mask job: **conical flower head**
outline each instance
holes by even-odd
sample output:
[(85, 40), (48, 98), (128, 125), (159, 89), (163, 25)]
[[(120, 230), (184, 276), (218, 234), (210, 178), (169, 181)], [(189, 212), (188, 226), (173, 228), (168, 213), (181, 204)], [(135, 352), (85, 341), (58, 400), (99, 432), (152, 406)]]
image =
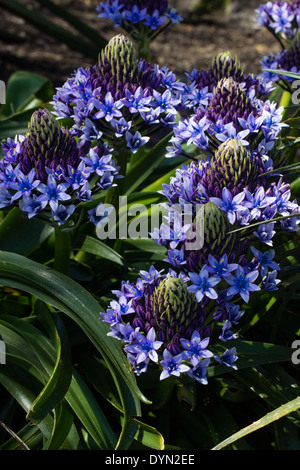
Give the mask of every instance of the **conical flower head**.
[(243, 75), (243, 71), (240, 62), (237, 57), (233, 55), (230, 51), (226, 51), (217, 55), (213, 60), (211, 68), (211, 74), (214, 79), (215, 83), (216, 84), (224, 78), (232, 77), (233, 80), (240, 82)]
[(180, 336), (189, 337), (192, 332), (202, 324), (203, 310), (199, 305), (194, 294), (189, 292), (186, 283), (180, 278), (174, 277), (170, 275), (163, 279), (155, 289), (149, 300), (149, 305), (152, 312), (152, 317), (156, 320), (158, 331), (158, 337), (167, 344), (169, 349), (172, 349), (171, 345), (175, 346)]
[(67, 131), (62, 129), (53, 115), (46, 109), (41, 109), (34, 112), (28, 126), (28, 131), (25, 140), (22, 142), (20, 151), (17, 157), (17, 162), (20, 166), (20, 170), (25, 174), (29, 173), (34, 168), (36, 172), (36, 178), (45, 183), (48, 176), (47, 169), (59, 174), (67, 174), (68, 166), (77, 167), (80, 161), (80, 157), (74, 137)]
[(101, 52), (99, 58), (99, 65), (100, 71), (104, 79), (114, 82), (115, 85), (120, 82), (124, 85), (132, 80), (136, 72), (137, 66), (137, 58), (134, 46), (130, 39), (121, 34), (112, 38), (107, 45)]
[(239, 194), (244, 188), (254, 188), (257, 182), (258, 168), (256, 161), (252, 159), (250, 151), (245, 148), (239, 140), (235, 139), (229, 139), (220, 146), (211, 159), (210, 166), (207, 173), (204, 177), (207, 180), (205, 185), (210, 196), (221, 197), (222, 190), (225, 186), (233, 195)]
[(213, 58), (211, 66), (206, 70), (201, 70), (194, 78), (196, 85), (198, 89), (208, 88), (209, 92), (214, 92), (215, 88), (222, 79), (230, 78), (237, 83), (242, 84), (248, 90), (254, 88), (258, 94), (264, 90), (261, 87), (259, 78), (251, 74), (245, 74), (243, 70), (240, 62), (237, 56), (228, 51), (224, 52), (219, 54)]
[(198, 303), (194, 294), (188, 291), (187, 285), (182, 278), (169, 274), (165, 276), (159, 276), (154, 283), (144, 284), (143, 296), (132, 300), (132, 306), (134, 313), (132, 314), (132, 326), (139, 329), (139, 331), (146, 335), (152, 327), (155, 330), (157, 339), (162, 342), (167, 349), (173, 354), (178, 354), (181, 350), (180, 338), (185, 338), (190, 339), (192, 334), (196, 329), (201, 335), (201, 330), (206, 316), (206, 312), (202, 303)]
[(231, 78), (224, 78), (219, 81), (214, 91), (214, 93), (208, 108), (207, 107), (206, 116), (211, 122), (216, 123), (220, 120), (222, 120), (224, 124), (232, 123), (237, 126), (239, 122), (238, 119), (241, 118), (247, 119), (251, 113), (254, 114), (257, 112), (256, 108), (250, 99), (245, 89), (238, 83)]
[(172, 328), (178, 329), (181, 325), (188, 326), (189, 322), (193, 320), (196, 314), (198, 308), (196, 299), (194, 295), (189, 294), (187, 287), (183, 280), (172, 276), (168, 276), (163, 280), (155, 290), (152, 297), (152, 302), (153, 312), (158, 322), (159, 328), (163, 329)]
[(205, 204), (201, 205), (197, 211), (194, 223), (194, 230), (196, 234), (196, 239), (200, 241), (196, 244), (196, 249), (192, 249), (190, 244), (184, 243), (183, 248), (185, 253), (184, 258), (186, 261), (186, 268), (190, 271), (197, 272), (206, 264), (208, 264), (208, 256), (210, 254), (218, 258), (224, 254), (227, 254), (230, 262), (235, 260), (241, 253), (244, 248), (234, 233), (229, 233), (232, 229), (225, 212), (220, 209), (212, 200)]

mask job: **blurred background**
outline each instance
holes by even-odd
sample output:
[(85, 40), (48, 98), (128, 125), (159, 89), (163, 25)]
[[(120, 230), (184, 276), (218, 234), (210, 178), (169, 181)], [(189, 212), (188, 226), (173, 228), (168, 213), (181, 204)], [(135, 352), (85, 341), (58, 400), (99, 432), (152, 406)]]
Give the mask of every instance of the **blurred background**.
[[(185, 20), (181, 24), (170, 25), (152, 44), (152, 62), (170, 68), (180, 76), (194, 68), (202, 69), (208, 66), (215, 55), (226, 50), (236, 53), (246, 72), (256, 73), (260, 71), (260, 61), (263, 56), (279, 49), (276, 42), (268, 32), (262, 29), (254, 22), (255, 10), (262, 2), (258, 0), (239, 1), (235, 0), (176, 0), (172, 3)], [(66, 22), (61, 16), (45, 7), (48, 1), (34, 0), (0, 0), (1, 29), (0, 34), (0, 79), (6, 81), (12, 73), (18, 70), (26, 70), (47, 76), (53, 83), (54, 87), (61, 86), (74, 70), (81, 66), (85, 67), (96, 62), (93, 53), (78, 52), (82, 36), (72, 26), (72, 18)], [(96, 9), (99, 0), (55, 0), (55, 4), (69, 14), (74, 16), (98, 32), (101, 37), (108, 40), (118, 32), (122, 32), (122, 28), (114, 28), (110, 21), (98, 18)], [(73, 44), (66, 45), (61, 39), (62, 30), (74, 34)], [(26, 20), (20, 13), (20, 4), (26, 13)]]

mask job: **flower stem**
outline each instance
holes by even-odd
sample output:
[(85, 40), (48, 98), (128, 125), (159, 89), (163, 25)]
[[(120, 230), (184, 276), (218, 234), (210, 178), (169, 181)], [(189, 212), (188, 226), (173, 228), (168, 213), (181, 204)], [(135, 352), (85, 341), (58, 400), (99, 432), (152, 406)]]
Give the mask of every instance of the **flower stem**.
[(147, 34), (143, 35), (142, 36), (138, 42), (138, 48), (139, 56), (141, 59), (145, 59), (148, 62), (150, 62), (150, 41), (147, 35)]
[(54, 265), (54, 269), (58, 271), (63, 274), (69, 274), (70, 259), (71, 245), (70, 236), (70, 232), (65, 230), (62, 227), (58, 226), (55, 229), (55, 244)]

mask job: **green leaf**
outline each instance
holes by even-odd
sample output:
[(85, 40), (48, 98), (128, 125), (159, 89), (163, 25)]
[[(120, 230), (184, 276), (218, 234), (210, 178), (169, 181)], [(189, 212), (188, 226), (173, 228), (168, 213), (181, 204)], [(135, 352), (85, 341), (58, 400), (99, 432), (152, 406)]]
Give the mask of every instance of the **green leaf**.
[[(72, 376), (72, 366), (70, 348), (69, 342), (63, 325), (58, 315), (54, 315), (55, 326), (50, 317), (47, 322), (50, 326), (52, 330), (52, 335), (55, 341), (56, 353), (57, 359), (53, 370), (47, 383), (34, 402), (31, 406), (27, 414), (27, 419), (36, 422), (40, 421), (57, 406), (64, 397), (69, 388)], [(48, 315), (45, 312), (44, 315)]]
[[(37, 74), (25, 71), (18, 71), (13, 73), (9, 79), (7, 84), (6, 95), (6, 103), (0, 109), (0, 115), (8, 117), (20, 121), (20, 117), (16, 114), (24, 112), (30, 103), (35, 104), (32, 108), (32, 113), (34, 108), (38, 107), (38, 103), (44, 102), (45, 104), (53, 95), (53, 90), (51, 82), (46, 78)], [(37, 97), (41, 101), (34, 101)], [(1, 127), (3, 123), (0, 120)]]
[(267, 414), (263, 417), (257, 421), (239, 431), (223, 441), (213, 448), (212, 450), (220, 450), (236, 441), (237, 440), (268, 425), (281, 418), (291, 413), (292, 413), (300, 408), (300, 397), (293, 400), (288, 402), (276, 409)]
[(281, 75), (283, 75), (291, 78), (300, 79), (300, 74), (298, 73), (287, 71), (280, 69), (263, 69), (262, 71), (276, 74)]
[(90, 236), (86, 236), (78, 240), (76, 244), (75, 249), (86, 252), (93, 255), (101, 257), (119, 265), (124, 266), (128, 266), (128, 264), (124, 258), (117, 252), (107, 245), (101, 241)]
[(64, 444), (71, 429), (74, 419), (74, 417), (70, 407), (66, 402), (61, 402), (54, 411), (54, 419), (53, 428), (51, 436), (45, 445), (43, 450), (58, 450)]
[[(291, 351), (289, 347), (281, 346), (263, 342), (256, 342), (240, 340), (235, 340), (226, 342), (226, 349), (224, 346), (224, 351), (228, 348), (236, 347), (237, 354), (238, 358), (235, 364), (239, 370), (255, 367), (259, 365), (289, 361), (291, 357)], [(219, 374), (228, 372), (228, 367), (220, 365), (208, 367), (208, 376), (211, 377), (221, 375)]]
[[(102, 321), (100, 313), (102, 308), (97, 301), (81, 286), (64, 275), (14, 253), (0, 252), (0, 284), (18, 288), (33, 295), (68, 315), (79, 325), (98, 350), (103, 354), (106, 360), (109, 358), (109, 361), (124, 380), (131, 393), (144, 402), (149, 403), (137, 386), (135, 376), (131, 370), (128, 362), (121, 350), (119, 343), (107, 336), (109, 329), (108, 325)], [(136, 401), (136, 417), (140, 414), (139, 406)]]
[(135, 419), (134, 421), (138, 426), (138, 430), (135, 436), (135, 439), (147, 447), (157, 450), (165, 450), (165, 444), (164, 439), (161, 433), (157, 431), (157, 429), (151, 426), (140, 421)]
[(24, 218), (19, 208), (14, 208), (8, 212), (8, 213), (1, 223), (0, 226), (0, 250), (14, 252), (26, 256), (28, 256), (46, 240), (50, 237), (54, 230), (52, 227), (38, 220), (29, 220)]

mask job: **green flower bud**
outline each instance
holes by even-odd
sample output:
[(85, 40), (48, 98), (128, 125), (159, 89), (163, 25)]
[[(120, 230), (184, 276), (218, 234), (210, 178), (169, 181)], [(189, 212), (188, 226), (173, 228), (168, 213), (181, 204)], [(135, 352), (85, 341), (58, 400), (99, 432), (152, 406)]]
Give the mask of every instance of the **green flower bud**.
[(168, 276), (159, 283), (151, 297), (151, 303), (153, 311), (152, 315), (156, 319), (158, 327), (165, 332), (167, 341), (169, 341), (175, 334), (188, 327), (193, 326), (195, 318), (199, 315), (199, 306), (194, 294), (188, 292), (187, 286), (182, 279), (171, 276)]
[(104, 79), (108, 68), (109, 66), (110, 80), (113, 76), (115, 83), (120, 82), (124, 85), (128, 81), (133, 78), (137, 68), (137, 58), (135, 49), (133, 43), (126, 37), (120, 34), (112, 38), (107, 45), (101, 52), (99, 58), (99, 66)]

